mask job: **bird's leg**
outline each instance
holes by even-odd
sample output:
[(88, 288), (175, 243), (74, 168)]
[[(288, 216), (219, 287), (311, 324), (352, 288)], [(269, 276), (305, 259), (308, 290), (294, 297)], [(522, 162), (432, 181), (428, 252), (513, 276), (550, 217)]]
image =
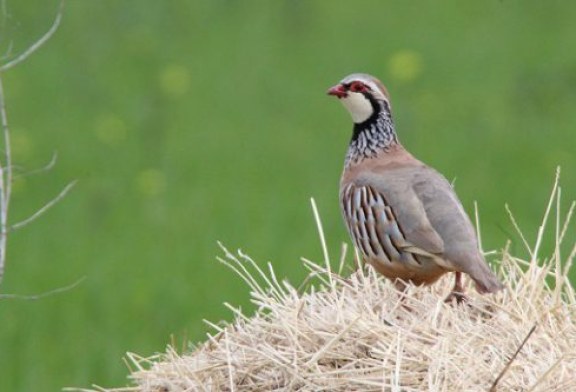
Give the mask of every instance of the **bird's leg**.
[(462, 282), (462, 272), (455, 272), (455, 283), (452, 292), (446, 297), (445, 302), (447, 303), (451, 303), (455, 301), (458, 305), (468, 300), (464, 294), (464, 290)]

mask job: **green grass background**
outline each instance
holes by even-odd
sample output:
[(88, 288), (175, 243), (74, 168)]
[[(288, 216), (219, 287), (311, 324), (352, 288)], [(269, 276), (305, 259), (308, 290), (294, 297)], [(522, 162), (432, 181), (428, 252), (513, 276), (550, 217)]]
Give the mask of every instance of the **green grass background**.
[[(520, 224), (533, 239), (550, 191), (556, 166), (561, 164), (564, 205), (576, 196), (576, 2), (559, 1), (511, 0), (467, 1), (369, 1), (68, 0), (60, 30), (33, 58), (3, 76), (13, 137), (13, 151), (20, 175), (44, 165), (57, 150), (59, 164), (49, 173), (17, 177), (11, 208), (12, 222), (25, 218), (72, 180), (79, 180), (73, 192), (38, 221), (10, 236), (6, 274), (0, 293), (38, 294), (86, 278), (76, 289), (36, 301), (0, 300), (0, 391), (55, 391), (67, 386), (124, 385), (127, 370), (121, 358), (129, 350), (146, 356), (163, 350), (173, 334), (177, 342), (201, 341), (209, 330), (201, 320), (231, 320), (223, 301), (251, 310), (246, 286), (230, 270), (215, 261), (218, 239), (232, 249), (241, 248), (262, 263), (271, 260), (279, 276), (298, 284), (305, 275), (299, 256), (320, 260), (321, 251), (308, 200), (314, 195), (320, 208), (331, 253), (336, 254), (346, 237), (337, 203), (338, 181), (351, 127), (349, 116), (337, 101), (325, 95), (325, 90), (350, 72), (368, 72), (380, 77), (390, 90), (399, 137), (412, 153), (456, 181), (456, 189), (469, 213), (475, 199), (480, 205), (485, 248), (502, 248), (507, 238), (516, 239), (503, 206), (509, 202)], [(0, 50), (18, 53), (47, 30), (57, 9), (57, 0), (6, 0), (7, 15), (0, 29)], [(516, 253), (526, 255), (516, 240)]]

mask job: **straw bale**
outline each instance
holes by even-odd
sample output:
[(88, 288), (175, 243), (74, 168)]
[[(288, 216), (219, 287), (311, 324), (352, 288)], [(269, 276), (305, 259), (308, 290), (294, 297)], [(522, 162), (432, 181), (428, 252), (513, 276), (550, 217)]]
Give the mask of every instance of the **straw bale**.
[[(150, 358), (129, 354), (132, 386), (118, 389), (97, 388), (98, 391), (169, 392), (200, 391), (552, 391), (576, 391), (576, 297), (567, 275), (576, 251), (572, 243), (564, 253), (569, 235), (568, 222), (574, 208), (573, 203), (566, 219), (560, 217), (560, 192), (556, 183), (534, 246), (529, 246), (522, 232), (518, 231), (529, 255), (527, 260), (511, 255), (506, 248), (497, 255), (495, 268), (507, 288), (494, 295), (480, 295), (468, 286), (468, 301), (463, 305), (448, 304), (443, 301), (452, 287), (452, 276), (447, 276), (431, 287), (411, 287), (401, 294), (392, 283), (378, 275), (370, 268), (362, 268), (351, 274), (345, 274), (342, 262), (334, 272), (325, 247), (326, 262), (319, 264), (304, 260), (304, 264), (310, 271), (309, 279), (299, 288), (277, 278), (270, 264), (264, 269), (242, 252), (232, 253), (224, 249), (223, 261), (246, 281), (257, 309), (254, 314), (248, 315), (228, 304), (235, 317), (231, 323), (210, 324), (214, 329), (205, 342), (182, 354), (170, 347), (163, 353)], [(546, 259), (538, 256), (545, 232), (552, 233), (556, 245), (552, 255)]]

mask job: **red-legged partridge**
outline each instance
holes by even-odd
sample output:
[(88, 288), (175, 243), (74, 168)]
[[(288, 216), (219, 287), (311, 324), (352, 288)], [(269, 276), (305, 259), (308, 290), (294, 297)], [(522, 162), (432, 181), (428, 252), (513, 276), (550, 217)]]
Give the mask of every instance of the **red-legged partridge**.
[(378, 79), (366, 74), (352, 74), (328, 90), (328, 94), (337, 97), (351, 114), (354, 124), (353, 133), (346, 156), (340, 187), (340, 201), (345, 223), (354, 243), (365, 261), (386, 277), (395, 281), (399, 287), (403, 287), (403, 282), (411, 282), (417, 285), (431, 284), (446, 272), (456, 272), (455, 286), (449, 298), (459, 301), (464, 299), (461, 274), (465, 273), (471, 276), (479, 293), (492, 293), (504, 287), (489, 267), (480, 251), (474, 229), (451, 185), (443, 176), (414, 157), (401, 145), (395, 132), (388, 92)]

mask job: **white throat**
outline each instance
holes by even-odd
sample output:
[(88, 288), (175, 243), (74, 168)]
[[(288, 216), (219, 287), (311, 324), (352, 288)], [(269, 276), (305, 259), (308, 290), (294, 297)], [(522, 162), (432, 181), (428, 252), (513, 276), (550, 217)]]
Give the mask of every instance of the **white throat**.
[(355, 123), (361, 123), (367, 120), (373, 113), (373, 108), (370, 102), (363, 94), (359, 93), (352, 92), (348, 92), (348, 96), (341, 98), (342, 103), (350, 113), (352, 118)]

